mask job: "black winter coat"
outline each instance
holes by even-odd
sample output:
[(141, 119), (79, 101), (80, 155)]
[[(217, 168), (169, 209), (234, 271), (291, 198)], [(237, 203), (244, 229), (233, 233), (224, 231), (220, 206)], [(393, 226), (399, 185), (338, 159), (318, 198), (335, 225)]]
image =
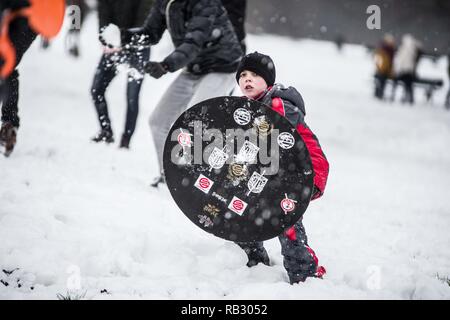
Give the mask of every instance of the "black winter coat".
[(224, 6), (228, 13), (229, 18), (234, 28), (239, 41), (243, 50), (245, 55), (246, 48), (245, 39), (246, 35), (245, 28), (245, 22), (246, 14), (247, 0), (221, 0)]
[(106, 26), (111, 23), (116, 25), (121, 29), (127, 29), (141, 26), (144, 22), (152, 7), (154, 0), (98, 0), (99, 29)]
[(233, 27), (220, 0), (156, 0), (154, 5), (143, 27), (144, 33), (148, 35), (151, 44), (158, 43), (164, 31), (168, 30), (176, 49), (163, 61), (167, 66), (169, 71), (173, 72), (186, 66), (189, 72), (200, 75), (212, 72), (224, 72), (231, 73), (236, 71), (239, 62), (243, 54)]

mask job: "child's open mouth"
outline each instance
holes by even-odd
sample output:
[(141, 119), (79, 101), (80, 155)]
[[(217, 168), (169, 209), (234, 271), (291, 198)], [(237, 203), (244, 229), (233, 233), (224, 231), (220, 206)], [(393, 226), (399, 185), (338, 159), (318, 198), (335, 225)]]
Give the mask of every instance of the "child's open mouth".
[(253, 86), (249, 85), (245, 86), (245, 89), (248, 90), (254, 89), (253, 88)]

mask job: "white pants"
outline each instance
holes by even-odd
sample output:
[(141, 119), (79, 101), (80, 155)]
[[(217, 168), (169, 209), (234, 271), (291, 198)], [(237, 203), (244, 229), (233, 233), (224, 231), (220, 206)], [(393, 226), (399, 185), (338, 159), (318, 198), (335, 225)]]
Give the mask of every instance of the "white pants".
[(231, 94), (236, 84), (235, 73), (211, 73), (199, 76), (183, 71), (168, 88), (150, 116), (149, 123), (153, 138), (158, 159), (159, 168), (161, 172), (163, 168), (163, 153), (165, 141), (172, 125), (185, 110), (194, 105), (202, 101), (219, 96), (227, 96)]

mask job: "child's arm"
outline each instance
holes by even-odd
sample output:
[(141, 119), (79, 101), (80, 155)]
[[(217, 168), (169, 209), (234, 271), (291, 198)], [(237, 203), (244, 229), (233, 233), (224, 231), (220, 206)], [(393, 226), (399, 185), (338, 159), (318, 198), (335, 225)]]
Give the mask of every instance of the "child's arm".
[(310, 155), (314, 173), (314, 189), (312, 197), (312, 200), (316, 199), (323, 195), (326, 186), (329, 170), (329, 164), (325, 155), (321, 147), (318, 139), (304, 121), (305, 111), (304, 103), (302, 97), (295, 88), (289, 87), (290, 88), (278, 90), (275, 94), (272, 100), (272, 108), (285, 117), (296, 127), (297, 131), (301, 136), (305, 143)]

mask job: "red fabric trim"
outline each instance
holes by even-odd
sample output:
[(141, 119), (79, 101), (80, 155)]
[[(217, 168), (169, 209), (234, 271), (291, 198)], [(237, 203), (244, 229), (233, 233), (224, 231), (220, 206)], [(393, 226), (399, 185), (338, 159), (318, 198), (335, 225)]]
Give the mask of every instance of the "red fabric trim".
[(311, 159), (313, 167), (314, 175), (314, 184), (318, 191), (312, 196), (311, 200), (314, 200), (322, 196), (326, 186), (329, 170), (329, 164), (325, 156), (322, 151), (317, 139), (310, 129), (306, 125), (299, 124), (296, 129), (303, 139), (310, 154)]
[(292, 227), (286, 231), (285, 234), (288, 238), (289, 240), (294, 241), (296, 240), (296, 234), (295, 227)]
[(284, 104), (282, 99), (278, 97), (276, 97), (272, 99), (272, 109), (278, 113), (283, 116), (285, 116), (285, 111)]
[(321, 279), (326, 272), (326, 270), (323, 266), (319, 266), (319, 261), (315, 253), (309, 246), (305, 245), (305, 246), (315, 262), (315, 263), (317, 266), (317, 267), (316, 271), (315, 276)]

